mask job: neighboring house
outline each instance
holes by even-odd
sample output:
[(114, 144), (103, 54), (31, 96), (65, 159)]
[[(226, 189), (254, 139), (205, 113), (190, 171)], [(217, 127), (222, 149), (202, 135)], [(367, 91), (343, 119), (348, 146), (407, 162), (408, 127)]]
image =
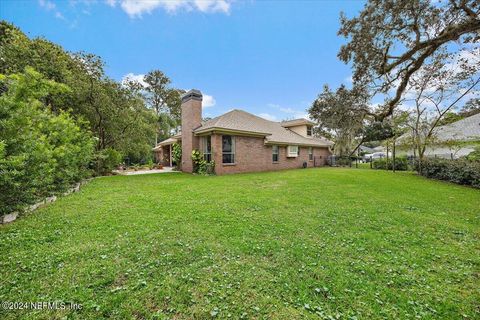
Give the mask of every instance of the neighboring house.
[[(431, 157), (456, 158), (467, 155), (473, 151), (476, 145), (480, 144), (480, 113), (446, 125), (437, 127), (434, 131), (434, 142), (427, 146), (425, 153), (426, 156)], [(401, 146), (409, 143), (412, 135), (411, 133), (406, 133), (399, 138), (398, 141), (400, 146), (407, 155), (414, 155), (413, 150), (409, 150)]]
[(362, 145), (358, 147), (357, 151), (357, 155), (370, 154), (376, 151), (373, 150), (375, 149), (365, 146)]
[(215, 161), (215, 174), (278, 170), (283, 169), (319, 166), (325, 165), (327, 158), (331, 153), (330, 148), (334, 144), (329, 140), (312, 136), (312, 127), (314, 123), (305, 119), (297, 119), (289, 121), (279, 122), (270, 121), (241, 110), (233, 110), (210, 120), (202, 122), (202, 93), (197, 90), (191, 90), (182, 96), (181, 117), (181, 134), (172, 137), (159, 143), (154, 149), (157, 161), (167, 166), (172, 166), (172, 145), (179, 142), (182, 147), (182, 153), (181, 170), (185, 172), (193, 172), (193, 166), (191, 155), (193, 150), (200, 150), (207, 161)]

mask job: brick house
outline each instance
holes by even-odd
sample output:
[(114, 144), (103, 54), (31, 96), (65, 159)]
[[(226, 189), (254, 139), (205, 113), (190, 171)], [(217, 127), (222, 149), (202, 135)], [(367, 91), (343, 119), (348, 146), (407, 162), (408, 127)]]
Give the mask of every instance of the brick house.
[(193, 166), (191, 155), (193, 150), (200, 150), (207, 161), (215, 161), (215, 173), (220, 175), (233, 173), (276, 170), (307, 167), (322, 166), (326, 164), (327, 157), (332, 154), (330, 150), (334, 143), (324, 138), (313, 137), (312, 132), (313, 123), (305, 119), (297, 119), (289, 121), (277, 122), (267, 120), (241, 110), (233, 110), (208, 121), (202, 121), (202, 93), (197, 90), (191, 90), (182, 96), (181, 117), (181, 134), (173, 136), (159, 143), (154, 149), (157, 162), (167, 166), (172, 166), (172, 144), (179, 143), (182, 147), (181, 170), (185, 172), (193, 172)]

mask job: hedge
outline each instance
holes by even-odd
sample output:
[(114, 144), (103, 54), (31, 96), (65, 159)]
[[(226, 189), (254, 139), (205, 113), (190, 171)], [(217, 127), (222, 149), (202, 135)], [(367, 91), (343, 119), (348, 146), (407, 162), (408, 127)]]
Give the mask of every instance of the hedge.
[(472, 186), (476, 188), (480, 188), (480, 161), (478, 160), (459, 159), (455, 160), (439, 159), (426, 159), (421, 162), (421, 167), (417, 162), (416, 168), (417, 172), (426, 177), (435, 179), (448, 181), (459, 184), (464, 185)]
[[(373, 161), (372, 166), (375, 169), (389, 170), (393, 170), (393, 159), (389, 159), (388, 163), (384, 157), (384, 159), (380, 159), (376, 160)], [(401, 171), (405, 171), (408, 170), (408, 162), (406, 158), (395, 158), (395, 170)]]
[(0, 74), (0, 83), (8, 89), (0, 95), (0, 216), (16, 211), (20, 211), (28, 205), (55, 194), (65, 192), (75, 183), (86, 177), (90, 174), (88, 167), (93, 153), (94, 141), (91, 136), (80, 128), (69, 114), (62, 112), (58, 114), (53, 113), (43, 101), (50, 93), (68, 90), (66, 87), (45, 79), (32, 69), (27, 68), (24, 74), (17, 74), (6, 77)]

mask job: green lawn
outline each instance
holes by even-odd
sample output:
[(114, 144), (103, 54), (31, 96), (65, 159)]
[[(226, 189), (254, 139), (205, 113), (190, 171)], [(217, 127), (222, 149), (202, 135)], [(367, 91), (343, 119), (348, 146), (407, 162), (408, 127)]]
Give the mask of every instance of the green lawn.
[(307, 318), (344, 319), (471, 319), (480, 318), (480, 190), (424, 179), (411, 173), (335, 168), (321, 168), (279, 172), (213, 177), (172, 174), (104, 177), (93, 180), (78, 193), (60, 199), (55, 203), (11, 224), (0, 227), (0, 301), (62, 301), (83, 304), (82, 311), (40, 310), (0, 311), (0, 319), (34, 318), (49, 319), (57, 318), (96, 319), (106, 317), (120, 319), (182, 319), (197, 318), (302, 319)]

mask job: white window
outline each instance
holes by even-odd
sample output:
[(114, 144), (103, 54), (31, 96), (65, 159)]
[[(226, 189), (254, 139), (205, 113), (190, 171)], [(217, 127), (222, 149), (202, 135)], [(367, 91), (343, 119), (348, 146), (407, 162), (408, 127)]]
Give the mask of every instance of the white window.
[(308, 152), (309, 160), (312, 161), (313, 159), (313, 148), (311, 147), (309, 147)]
[(211, 136), (204, 136), (202, 137), (201, 138), (201, 150), (203, 154), (204, 158), (205, 161), (210, 162), (211, 162)]
[(312, 136), (312, 127), (311, 126), (307, 126), (307, 136)]
[(279, 156), (279, 149), (278, 145), (273, 145), (272, 148), (272, 161), (274, 162), (278, 162)]
[(287, 157), (297, 157), (298, 155), (299, 150), (298, 146), (288, 146), (287, 149)]
[(228, 135), (224, 135), (223, 137), (222, 135), (222, 163), (227, 164), (234, 164), (235, 162), (235, 140), (233, 136)]

